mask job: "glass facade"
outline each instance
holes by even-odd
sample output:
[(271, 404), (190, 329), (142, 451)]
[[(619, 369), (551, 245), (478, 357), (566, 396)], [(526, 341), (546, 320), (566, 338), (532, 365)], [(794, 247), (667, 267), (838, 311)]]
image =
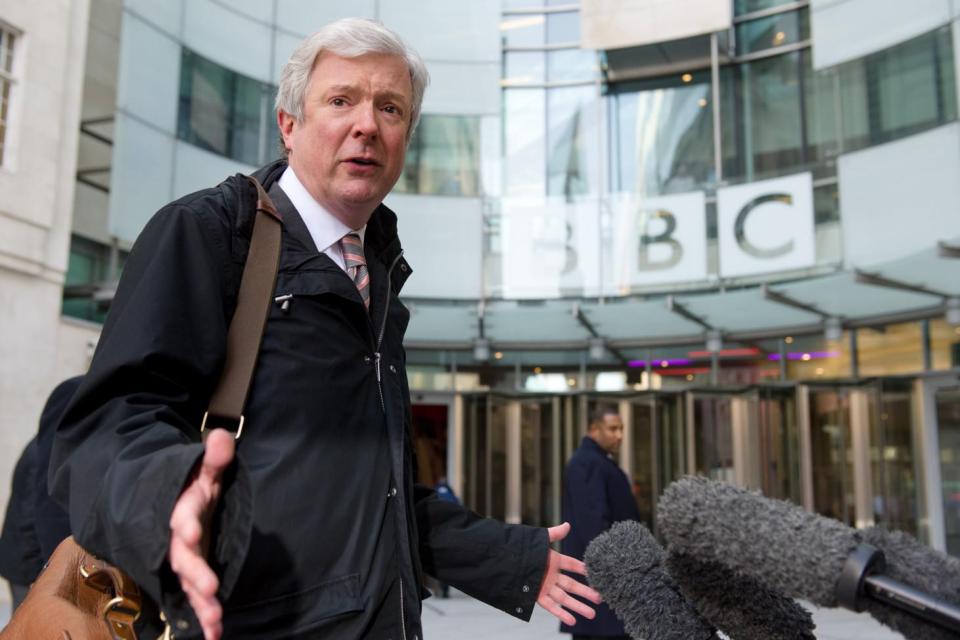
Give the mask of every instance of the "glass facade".
[(393, 192), (400, 193), (463, 196), (476, 197), (482, 195), (481, 172), (480, 118), (473, 116), (455, 116), (424, 114), (421, 119), (408, 146), (404, 170)]

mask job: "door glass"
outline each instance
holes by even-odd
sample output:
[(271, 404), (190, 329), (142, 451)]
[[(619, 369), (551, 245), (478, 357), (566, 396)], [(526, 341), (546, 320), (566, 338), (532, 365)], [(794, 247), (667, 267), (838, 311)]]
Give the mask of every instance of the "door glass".
[(485, 394), (476, 396), (464, 396), (465, 411), (463, 459), (463, 503), (469, 508), (481, 514), (489, 514), (487, 485), (488, 469), (487, 461), (488, 441), (487, 416), (488, 398)]
[(687, 464), (686, 459), (687, 453), (684, 416), (683, 409), (683, 395), (671, 395), (669, 396), (658, 396), (655, 407), (656, 411), (658, 478), (657, 490), (659, 495), (671, 483), (687, 473)]
[(560, 522), (556, 507), (555, 495), (559, 495), (555, 483), (560, 482), (556, 472), (557, 462), (553, 446), (554, 434), (555, 404), (552, 399), (538, 400), (524, 400), (521, 406), (521, 515), (523, 524), (535, 526), (551, 526)]
[(761, 489), (765, 495), (773, 498), (789, 500), (797, 504), (802, 502), (800, 483), (799, 441), (794, 390), (762, 388), (757, 396), (759, 425), (759, 448)]
[(632, 427), (631, 442), (632, 446), (630, 451), (632, 472), (631, 483), (631, 488), (641, 516), (641, 521), (653, 529), (654, 497), (653, 475), (654, 471), (653, 448), (654, 406), (652, 402), (635, 403), (632, 408)]
[(488, 516), (504, 521), (506, 515), (507, 467), (507, 401), (499, 398), (492, 398), (490, 405), (490, 417), (488, 437), (489, 455), (487, 483), (488, 499)]
[(694, 399), (694, 424), (696, 465), (695, 474), (718, 480), (734, 483), (734, 471), (731, 409), (731, 399), (721, 396), (700, 396)]
[(876, 524), (917, 535), (917, 491), (914, 462), (912, 428), (911, 381), (885, 380), (880, 383), (880, 390), (877, 401), (871, 407), (872, 413), (879, 411), (879, 421), (875, 414), (871, 420), (870, 453), (874, 517)]
[(939, 439), (942, 491), (947, 553), (954, 556), (960, 556), (960, 388), (939, 391), (936, 396), (937, 416)]
[(855, 508), (849, 398), (845, 390), (810, 389), (811, 452), (814, 499), (814, 511), (851, 525), (855, 522)]

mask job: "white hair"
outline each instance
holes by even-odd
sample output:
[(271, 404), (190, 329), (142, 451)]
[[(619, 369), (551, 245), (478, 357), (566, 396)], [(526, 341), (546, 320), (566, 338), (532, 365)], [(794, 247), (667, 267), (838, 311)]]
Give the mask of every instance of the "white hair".
[(298, 123), (303, 121), (303, 108), (312, 70), (317, 59), (325, 51), (344, 58), (354, 58), (369, 54), (384, 54), (402, 58), (408, 67), (412, 88), (412, 101), (407, 141), (411, 138), (419, 120), (424, 93), (430, 76), (420, 55), (406, 44), (396, 33), (376, 21), (363, 18), (345, 18), (325, 26), (302, 42), (283, 67), (275, 107), (291, 115)]

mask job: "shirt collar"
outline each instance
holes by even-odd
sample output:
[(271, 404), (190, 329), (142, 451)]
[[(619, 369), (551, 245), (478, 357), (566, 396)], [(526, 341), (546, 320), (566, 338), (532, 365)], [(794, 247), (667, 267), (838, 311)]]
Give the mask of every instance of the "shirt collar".
[(367, 225), (355, 230), (345, 224), (316, 201), (299, 180), (292, 167), (288, 165), (279, 179), (278, 184), (285, 193), (300, 215), (319, 251), (324, 253), (348, 233), (355, 232), (359, 235), (363, 244)]

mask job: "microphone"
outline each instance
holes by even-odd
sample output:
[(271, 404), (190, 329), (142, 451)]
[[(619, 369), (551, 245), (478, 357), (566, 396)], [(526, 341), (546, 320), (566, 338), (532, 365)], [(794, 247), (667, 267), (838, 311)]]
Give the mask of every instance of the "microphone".
[[(865, 542), (883, 551), (886, 559), (886, 574), (891, 578), (908, 583), (932, 596), (957, 604), (960, 599), (960, 559), (944, 554), (921, 543), (912, 536), (900, 531), (893, 531), (880, 527), (868, 527), (861, 531)], [(914, 616), (898, 609), (875, 604), (868, 601), (867, 606), (869, 612), (875, 619), (908, 637), (921, 637), (911, 633), (916, 624)], [(921, 636), (924, 640), (944, 640), (957, 637), (932, 625), (923, 625), (929, 628), (925, 636)]]
[(665, 566), (685, 595), (694, 605), (700, 614), (712, 624), (736, 640), (816, 640), (813, 630), (815, 626), (811, 614), (793, 599), (768, 588), (749, 576), (738, 574), (717, 562), (702, 562), (687, 554), (670, 552)]
[(667, 554), (644, 526), (634, 521), (624, 521), (613, 525), (608, 531), (598, 536), (588, 545), (584, 560), (587, 568), (588, 580), (621, 619), (628, 634), (636, 640), (715, 640), (719, 638), (715, 629), (702, 619), (694, 608), (684, 597), (662, 565)]
[(857, 611), (867, 610), (869, 603), (902, 609), (917, 618), (904, 618), (905, 627), (899, 630), (909, 637), (929, 638), (928, 628), (919, 618), (953, 631), (960, 631), (960, 608), (883, 574), (885, 561), (883, 552), (864, 541), (864, 534), (833, 520), (810, 513), (794, 505), (700, 477), (687, 477), (673, 483), (666, 489), (658, 505), (658, 522), (672, 552), (687, 554), (702, 562), (715, 562), (792, 597), (804, 598), (824, 607), (842, 606)]

